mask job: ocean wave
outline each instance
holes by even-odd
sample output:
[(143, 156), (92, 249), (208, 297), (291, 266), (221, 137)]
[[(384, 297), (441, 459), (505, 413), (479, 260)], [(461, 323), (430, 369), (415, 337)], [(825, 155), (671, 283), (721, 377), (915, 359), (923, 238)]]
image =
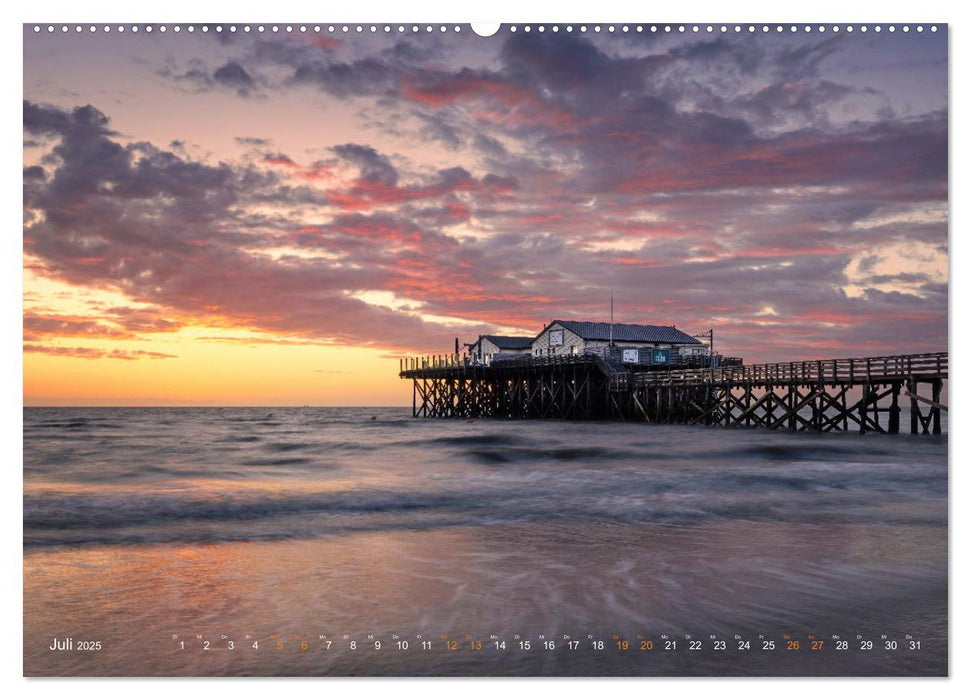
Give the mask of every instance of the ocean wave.
[(469, 505), (469, 500), (460, 496), (389, 494), (314, 494), (279, 497), (265, 496), (234, 496), (211, 498), (198, 498), (161, 493), (153, 496), (132, 497), (128, 495), (115, 497), (72, 496), (48, 497), (27, 496), (24, 500), (24, 528), (57, 529), (84, 528), (107, 529), (122, 526), (153, 524), (177, 521), (242, 521), (308, 513), (381, 513)]
[[(275, 496), (252, 494), (208, 499), (180, 493), (159, 493), (150, 497), (70, 495), (31, 496), (24, 500), (24, 544), (31, 546), (76, 543), (174, 541), (300, 537), (352, 531), (477, 526), (535, 522), (554, 523), (673, 524), (696, 527), (716, 519), (824, 524), (849, 524), (946, 526), (946, 512), (929, 509), (897, 509), (893, 498), (880, 501), (861, 493), (807, 495), (814, 490), (801, 483), (775, 479), (772, 490), (762, 490), (760, 497), (738, 492), (738, 484), (726, 494), (714, 491), (686, 498), (689, 492), (672, 480), (660, 480), (639, 491), (618, 489), (612, 484), (583, 487), (584, 481), (573, 481), (567, 490), (539, 486), (531, 493), (520, 490), (471, 488), (465, 492), (421, 493), (367, 492), (318, 493)], [(787, 493), (800, 492), (797, 502)]]
[(314, 443), (306, 442), (275, 442), (271, 443), (267, 443), (262, 446), (262, 449), (271, 452), (288, 452), (306, 449), (312, 447)]
[(217, 439), (216, 442), (225, 443), (251, 443), (260, 442), (264, 439), (259, 436), (251, 435), (233, 435)]
[(857, 456), (871, 458), (886, 456), (895, 453), (872, 445), (846, 444), (820, 444), (816, 442), (808, 442), (801, 436), (786, 436), (792, 444), (779, 444), (777, 435), (771, 434), (776, 443), (747, 445), (737, 447), (727, 446), (714, 450), (706, 449), (693, 453), (691, 457), (730, 460), (759, 460), (783, 462), (827, 461), (850, 460)]
[(74, 431), (83, 430), (106, 429), (113, 429), (117, 430), (126, 427), (121, 424), (80, 418), (78, 419), (44, 421), (38, 421), (31, 424), (25, 423), (25, 432), (30, 430), (51, 429), (69, 430)]
[(465, 454), (478, 461), (490, 464), (507, 463), (526, 463), (538, 461), (581, 462), (589, 462), (593, 464), (637, 459), (643, 461), (653, 461), (660, 456), (605, 447), (590, 447), (572, 446), (570, 447), (536, 448), (479, 449), (466, 450)]
[(643, 424), (414, 420), (407, 409), (262, 409), (34, 409), (24, 411), (24, 546), (86, 542), (216, 541), (238, 538), (289, 537), (368, 529), (474, 526), (527, 522), (703, 524), (715, 519), (811, 523), (857, 522), (940, 525), (946, 523), (947, 441), (922, 436), (790, 435), (760, 431)]
[(523, 440), (511, 435), (502, 433), (487, 433), (483, 434), (476, 434), (453, 436), (436, 437), (423, 440), (414, 441), (410, 444), (415, 446), (426, 445), (430, 446), (439, 445), (457, 447), (480, 446), (507, 446), (524, 444)]

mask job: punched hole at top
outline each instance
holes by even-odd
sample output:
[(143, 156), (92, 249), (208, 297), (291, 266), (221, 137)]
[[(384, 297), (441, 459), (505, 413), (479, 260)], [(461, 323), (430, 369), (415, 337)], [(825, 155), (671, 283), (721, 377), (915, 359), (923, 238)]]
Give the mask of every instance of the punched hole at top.
[(472, 31), (477, 35), (481, 37), (489, 37), (497, 33), (501, 27), (500, 23), (472, 23), (471, 26)]

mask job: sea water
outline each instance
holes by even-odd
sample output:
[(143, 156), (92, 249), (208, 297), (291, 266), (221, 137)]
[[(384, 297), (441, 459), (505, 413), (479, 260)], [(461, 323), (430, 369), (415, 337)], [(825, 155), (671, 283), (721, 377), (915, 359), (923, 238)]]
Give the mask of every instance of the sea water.
[(24, 672), (28, 675), (935, 675), (947, 674), (947, 436), (808, 434), (635, 423), (416, 419), (400, 408), (26, 408), (24, 414)]

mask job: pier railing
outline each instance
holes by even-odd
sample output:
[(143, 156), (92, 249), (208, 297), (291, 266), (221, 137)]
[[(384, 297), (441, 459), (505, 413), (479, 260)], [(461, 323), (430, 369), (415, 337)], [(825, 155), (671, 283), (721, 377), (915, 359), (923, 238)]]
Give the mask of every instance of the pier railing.
[(465, 354), (434, 355), (420, 357), (400, 358), (400, 374), (425, 370), (442, 370), (481, 367), (514, 367), (527, 368), (560, 367), (564, 366), (586, 364), (594, 362), (595, 357), (587, 355), (568, 355), (536, 356), (525, 355), (509, 356), (496, 356), (488, 363), (478, 361)]
[(891, 377), (925, 376), (939, 378), (948, 378), (948, 352), (892, 356), (787, 362), (698, 369), (677, 369), (635, 373), (637, 384), (664, 384), (671, 383), (686, 384), (737, 383), (751, 382), (760, 384), (773, 383), (801, 383), (810, 384), (867, 383)]
[(400, 358), (400, 371), (402, 372), (426, 369), (438, 369), (455, 368), (470, 365), (471, 361), (467, 354), (449, 353), (450, 354), (431, 355), (416, 357)]

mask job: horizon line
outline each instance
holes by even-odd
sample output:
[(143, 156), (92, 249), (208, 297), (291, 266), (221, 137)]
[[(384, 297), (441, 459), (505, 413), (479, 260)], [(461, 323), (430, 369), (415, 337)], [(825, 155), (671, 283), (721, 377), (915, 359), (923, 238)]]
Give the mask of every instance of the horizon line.
[(394, 405), (342, 405), (320, 404), (32, 404), (20, 406), (24, 409), (33, 408), (262, 408), (343, 408), (350, 409), (365, 408), (369, 409), (384, 408), (410, 408), (408, 404)]

